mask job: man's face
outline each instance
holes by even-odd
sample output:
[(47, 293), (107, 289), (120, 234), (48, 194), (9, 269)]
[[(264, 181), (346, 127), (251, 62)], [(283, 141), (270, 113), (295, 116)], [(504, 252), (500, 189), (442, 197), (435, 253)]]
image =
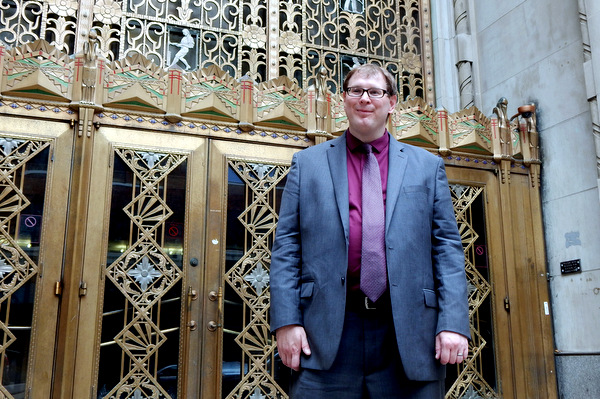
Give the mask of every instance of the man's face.
[[(364, 141), (367, 139), (375, 139), (384, 134), (388, 115), (393, 112), (397, 100), (397, 96), (390, 96), (387, 94), (380, 98), (372, 98), (365, 92), (359, 97), (352, 97), (343, 92), (344, 108), (348, 119), (350, 130), (356, 137)], [(366, 89), (376, 88), (385, 90), (387, 87), (386, 80), (382, 74), (376, 74), (369, 76), (358, 73), (351, 77), (348, 83), (348, 87), (356, 87)]]

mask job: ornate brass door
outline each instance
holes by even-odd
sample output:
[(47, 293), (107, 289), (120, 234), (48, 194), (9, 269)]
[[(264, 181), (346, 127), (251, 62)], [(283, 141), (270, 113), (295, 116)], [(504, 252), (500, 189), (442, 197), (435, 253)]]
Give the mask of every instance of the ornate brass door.
[[(207, 250), (208, 263), (220, 266), (210, 269), (207, 279), (219, 293), (220, 304), (211, 304), (205, 314), (218, 322), (219, 328), (204, 339), (208, 367), (212, 367), (211, 359), (218, 358), (220, 373), (215, 371), (212, 381), (205, 381), (202, 390), (203, 398), (248, 398), (285, 397), (288, 370), (282, 366), (276, 354), (276, 349), (270, 333), (268, 316), (269, 302), (268, 286), (269, 282), (270, 250), (274, 236), (280, 199), (293, 149), (280, 147), (269, 147), (240, 143), (214, 142), (211, 146), (208, 234), (207, 243), (214, 248)], [(225, 244), (219, 248), (217, 241)]]
[(72, 128), (68, 123), (48, 120), (30, 120), (6, 116), (0, 119), (0, 340), (0, 369), (2, 376), (0, 387), (0, 398), (19, 398), (28, 397), (45, 398), (50, 397), (58, 310), (61, 278), (64, 272), (62, 268), (67, 206), (67, 192), (72, 155)]
[[(197, 397), (201, 342), (203, 330), (202, 306), (206, 297), (204, 286), (207, 269), (204, 257), (204, 234), (207, 144), (204, 138), (119, 128), (100, 127), (95, 134), (92, 155), (88, 216), (84, 235), (85, 240), (78, 321), (73, 393), (73, 398)], [(67, 341), (60, 350), (68, 353), (71, 344)]]
[(510, 175), (501, 176), (494, 170), (479, 170), (448, 166), (447, 170), (456, 214), (465, 252), (472, 340), (469, 357), (462, 365), (448, 368), (446, 398), (479, 398), (556, 397), (556, 387), (553, 379), (554, 367), (550, 338), (550, 319), (544, 254), (538, 241), (541, 234), (541, 217), (536, 210), (539, 205), (539, 197), (531, 187), (538, 183), (530, 176), (515, 169)]
[[(96, 132), (91, 170), (90, 200), (86, 237), (74, 374), (73, 397), (117, 398), (158, 397), (184, 398), (193, 397), (215, 398), (235, 390), (247, 392), (248, 378), (253, 388), (278, 390), (266, 367), (275, 367), (266, 357), (274, 357), (267, 317), (268, 252), (276, 221), (277, 192), (293, 150), (288, 148), (270, 148), (267, 156), (264, 146), (213, 141), (202, 138), (116, 128), (102, 127)], [(245, 214), (236, 216), (237, 227), (227, 215), (242, 206)]]

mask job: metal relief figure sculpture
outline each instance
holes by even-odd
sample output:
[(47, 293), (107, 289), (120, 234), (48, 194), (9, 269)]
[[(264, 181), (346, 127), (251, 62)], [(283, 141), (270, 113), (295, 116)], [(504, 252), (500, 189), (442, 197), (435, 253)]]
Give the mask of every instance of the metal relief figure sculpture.
[(503, 156), (511, 156), (512, 152), (511, 149), (512, 147), (510, 129), (510, 123), (507, 114), (507, 108), (508, 100), (503, 97), (498, 100), (496, 107), (494, 107), (493, 112), (497, 115), (498, 119), (498, 123), (500, 134), (501, 148)]
[(190, 49), (194, 47), (194, 39), (188, 29), (183, 29), (183, 34), (184, 36), (180, 42), (173, 45), (181, 48), (176, 54), (169, 68), (173, 67), (180, 61), (184, 63), (187, 71), (192, 68), (191, 67), (184, 57), (186, 56)]
[(522, 117), (525, 123), (526, 128), (524, 134), (527, 134), (529, 143), (530, 151), (530, 156), (532, 160), (539, 159), (539, 136), (536, 127), (536, 109), (535, 104), (531, 104), (525, 105), (518, 108), (518, 112)]
[(82, 101), (93, 103), (94, 101), (95, 86), (97, 77), (97, 65), (96, 65), (98, 45), (97, 36), (96, 32), (91, 31), (88, 36), (88, 41), (84, 42), (83, 48), (84, 60), (82, 78)]
[(320, 132), (326, 132), (326, 121), (328, 117), (327, 84), (327, 71), (323, 66), (318, 69), (318, 74), (315, 78), (316, 100), (316, 130)]
[(362, 13), (364, 9), (364, 6), (363, 1), (359, 0), (345, 0), (343, 4), (343, 10), (355, 13)]
[(531, 148), (531, 155), (532, 159), (539, 159), (539, 134), (536, 127), (536, 115), (534, 111), (531, 117), (528, 122), (529, 141)]

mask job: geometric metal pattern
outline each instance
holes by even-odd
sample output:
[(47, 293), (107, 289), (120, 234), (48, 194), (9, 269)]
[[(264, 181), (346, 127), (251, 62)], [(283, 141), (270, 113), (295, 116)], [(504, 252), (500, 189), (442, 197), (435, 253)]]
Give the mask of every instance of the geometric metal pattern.
[(467, 149), (487, 154), (493, 154), (491, 132), (484, 127), (489, 126), (489, 119), (473, 106), (469, 109), (463, 110), (449, 116), (449, 127), (452, 132), (451, 148), (456, 149)]
[(277, 222), (276, 207), (276, 189), (289, 170), (289, 166), (261, 164), (229, 159), (229, 165), (243, 182), (245, 191), (244, 211), (237, 217), (245, 230), (244, 246), (241, 255), (225, 273), (225, 280), (233, 290), (235, 297), (224, 300), (242, 302), (244, 318), (242, 330), (238, 332), (235, 341), (242, 351), (241, 370), (244, 370), (241, 380), (231, 392), (222, 392), (228, 398), (251, 398), (255, 399), (288, 397), (275, 380), (273, 364), (276, 348), (270, 332), (268, 316), (270, 297), (268, 286), (269, 281), (270, 249), (273, 240)]
[[(27, 182), (26, 171), (27, 163), (51, 145), (49, 141), (3, 136), (0, 139), (0, 316), (0, 359), (2, 384), (6, 383), (11, 379), (3, 374), (9, 372), (8, 358), (19, 356), (18, 351), (11, 350), (11, 346), (18, 338), (11, 330), (10, 321), (13, 317), (11, 315), (11, 304), (20, 289), (27, 283), (34, 283), (40, 268), (21, 246), (26, 244), (18, 242), (19, 232), (19, 222), (22, 217), (22, 213), (31, 203), (24, 192)], [(4, 385), (0, 385), (0, 397), (7, 398), (14, 398)], [(20, 378), (25, 378), (27, 371), (27, 359), (20, 359), (25, 365)]]
[(281, 111), (276, 113), (283, 116), (276, 122), (282, 127), (284, 127), (284, 118), (288, 120), (288, 125), (301, 125), (304, 123), (307, 111), (307, 102), (303, 91), (295, 83), (284, 76), (267, 82), (261, 83), (257, 85), (258, 93), (256, 97), (257, 105), (257, 116), (261, 119), (269, 120), (269, 116), (276, 111)]
[(286, 75), (305, 89), (323, 66), (328, 72), (327, 85), (332, 92), (339, 93), (344, 75), (357, 63), (373, 62), (388, 68), (398, 80), (401, 99), (421, 97), (431, 104), (434, 99), (433, 65), (430, 14), (430, 0), (392, 0), (385, 2), (369, 2), (362, 0), (292, 0), (284, 2), (273, 0), (216, 0), (212, 1), (116, 0), (5, 0), (0, 10), (0, 19), (3, 23), (0, 42), (12, 48), (43, 38), (60, 51), (70, 55), (80, 51), (87, 36), (75, 33), (94, 31), (98, 38), (98, 47), (102, 57), (111, 62), (142, 54), (160, 68), (178, 67), (187, 71), (218, 65), (236, 80), (246, 76), (258, 83)]
[(471, 339), (469, 354), (465, 362), (457, 365), (457, 377), (446, 394), (446, 399), (462, 398), (466, 399), (487, 398), (498, 398), (498, 394), (486, 380), (483, 374), (483, 356), (490, 356), (483, 353), (488, 344), (482, 334), (480, 326), (480, 311), (491, 294), (491, 283), (476, 269), (475, 262), (476, 241), (480, 235), (476, 230), (473, 219), (472, 206), (475, 201), (480, 200), (484, 192), (484, 187), (480, 187), (455, 184), (450, 185), (455, 214), (465, 255), (465, 270), (467, 278)]
[(72, 47), (75, 39), (79, 6), (77, 0), (56, 0), (34, 1), (3, 0), (3, 5), (0, 11), (0, 16), (3, 27), (0, 38), (6, 45), (13, 47), (40, 39), (44, 39), (60, 50), (68, 54), (74, 54)]
[[(169, 192), (168, 177), (171, 172), (187, 159), (185, 155), (173, 153), (157, 153), (149, 151), (116, 148), (115, 152), (133, 173), (133, 182), (130, 195), (131, 200), (122, 210), (130, 220), (130, 244), (116, 260), (106, 267), (105, 276), (121, 293), (126, 300), (124, 320), (121, 331), (114, 336), (114, 341), (120, 348), (124, 359), (121, 363), (121, 379), (117, 385), (103, 392), (106, 398), (171, 398), (169, 394), (160, 384), (157, 378), (157, 366), (161, 348), (168, 339), (158, 323), (160, 308), (159, 300), (183, 277), (183, 271), (171, 258), (162, 244), (162, 235), (167, 221), (173, 213), (167, 203)], [(112, 363), (109, 367), (119, 367)]]
[(397, 111), (391, 115), (392, 121), (392, 131), (395, 137), (399, 140), (420, 146), (437, 148), (440, 144), (438, 130), (438, 116), (436, 111), (430, 107), (420, 98), (416, 98), (397, 105)]

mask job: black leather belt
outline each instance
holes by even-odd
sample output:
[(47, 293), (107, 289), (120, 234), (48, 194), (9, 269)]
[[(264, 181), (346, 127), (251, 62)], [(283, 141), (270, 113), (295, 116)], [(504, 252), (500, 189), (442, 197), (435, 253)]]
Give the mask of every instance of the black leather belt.
[(385, 293), (375, 302), (372, 301), (361, 292), (355, 292), (347, 294), (346, 306), (346, 310), (360, 313), (365, 312), (376, 312), (387, 311), (391, 310), (391, 305), (388, 291)]

